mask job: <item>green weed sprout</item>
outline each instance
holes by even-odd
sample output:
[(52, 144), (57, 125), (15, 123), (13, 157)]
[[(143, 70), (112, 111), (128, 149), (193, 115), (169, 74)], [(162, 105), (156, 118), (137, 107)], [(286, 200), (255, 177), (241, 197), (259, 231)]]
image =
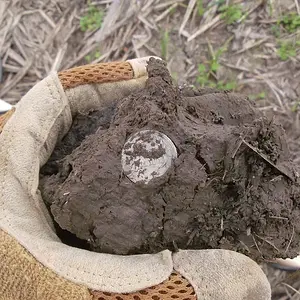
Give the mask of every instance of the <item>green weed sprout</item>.
[(92, 5), (89, 5), (88, 9), (87, 14), (81, 17), (80, 20), (80, 27), (83, 32), (95, 30), (100, 28), (102, 24), (104, 13), (102, 10)]

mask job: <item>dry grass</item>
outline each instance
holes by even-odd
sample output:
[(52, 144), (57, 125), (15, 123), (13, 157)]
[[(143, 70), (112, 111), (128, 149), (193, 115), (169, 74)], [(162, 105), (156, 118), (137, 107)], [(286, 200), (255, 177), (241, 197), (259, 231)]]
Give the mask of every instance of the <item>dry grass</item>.
[[(0, 98), (15, 104), (34, 84), (51, 72), (90, 62), (121, 60), (149, 55), (164, 56), (168, 62), (168, 66), (174, 78), (180, 84), (188, 82), (196, 85), (200, 82), (198, 67), (200, 63), (210, 67), (215, 63), (215, 70), (210, 70), (210, 80), (218, 82), (234, 82), (235, 90), (249, 95), (255, 98), (261, 110), (267, 114), (274, 115), (282, 124), (286, 130), (295, 163), (300, 164), (300, 130), (298, 105), (300, 101), (300, 85), (299, 52), (298, 48), (284, 61), (279, 58), (277, 52), (280, 42), (294, 44), (299, 38), (299, 32), (289, 32), (276, 21), (289, 12), (300, 13), (298, 0), (278, 0), (232, 1), (224, 0), (225, 4), (239, 4), (244, 14), (232, 24), (227, 24), (218, 6), (219, 1), (197, 0), (97, 0), (88, 5), (84, 0), (71, 1), (67, 0), (1, 0), (0, 5), (0, 56), (1, 60), (0, 77)], [(285, 272), (269, 268), (265, 268), (274, 289), (274, 299), (300, 299), (300, 281), (287, 278)], [(87, 14), (91, 5), (100, 9), (105, 13), (101, 28), (83, 32), (80, 27), (80, 19)]]

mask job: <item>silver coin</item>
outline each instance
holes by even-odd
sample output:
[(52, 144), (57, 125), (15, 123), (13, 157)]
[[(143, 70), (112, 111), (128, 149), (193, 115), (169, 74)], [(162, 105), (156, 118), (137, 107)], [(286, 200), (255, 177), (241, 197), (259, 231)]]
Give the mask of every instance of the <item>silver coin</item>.
[(177, 158), (177, 151), (175, 146), (171, 139), (161, 132), (152, 130), (142, 130), (130, 136), (123, 147), (121, 161), (124, 174), (134, 183), (141, 182), (148, 184), (152, 179), (163, 176), (171, 166), (174, 159)]

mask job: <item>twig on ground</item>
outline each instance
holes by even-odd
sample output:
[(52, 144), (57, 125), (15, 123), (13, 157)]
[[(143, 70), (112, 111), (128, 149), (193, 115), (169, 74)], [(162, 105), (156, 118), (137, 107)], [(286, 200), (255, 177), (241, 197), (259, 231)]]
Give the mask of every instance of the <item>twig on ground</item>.
[(155, 49), (147, 44), (145, 44), (144, 47), (151, 53), (155, 56), (158, 56), (159, 58), (160, 54), (158, 51), (158, 50)]
[(149, 23), (151, 22), (147, 20), (144, 16), (140, 15), (139, 14), (138, 19), (148, 27), (157, 31), (158, 31), (158, 29), (156, 25), (157, 24)]
[(294, 0), (297, 11), (298, 15), (300, 15), (300, 10), (298, 1), (300, 0)]
[(175, 3), (172, 5), (162, 13), (158, 16), (156, 17), (155, 22), (157, 23), (163, 19), (174, 9), (178, 6), (178, 3)]
[(18, 38), (14, 35), (13, 36), (13, 40), (16, 45), (18, 49), (21, 53), (25, 60), (29, 59), (28, 58), (28, 57), (23, 47)]
[(164, 8), (174, 4), (176, 3), (178, 4), (185, 1), (186, 0), (173, 0), (169, 1), (164, 1), (164, 3), (160, 3), (154, 6), (154, 9), (157, 10), (164, 9)]
[(236, 54), (240, 54), (251, 49), (260, 45), (264, 43), (268, 40), (269, 40), (269, 37), (267, 37), (265, 38), (260, 40), (252, 43), (248, 45), (242, 49), (234, 53)]
[(266, 1), (264, 0), (262, 0), (259, 2), (252, 8), (248, 11), (243, 14), (243, 16), (236, 22), (240, 23), (250, 15), (257, 9)]
[[(2, 52), (3, 46), (6, 40), (6, 37), (12, 26), (13, 22), (13, 18), (11, 17), (8, 21), (6, 26), (4, 30), (4, 32), (0, 40), (0, 53)], [(3, 6), (3, 3), (2, 4)]]
[(275, 97), (277, 100), (280, 106), (285, 109), (287, 108), (286, 105), (284, 105), (278, 93), (277, 92), (278, 88), (277, 90), (276, 87), (271, 81), (264, 77), (259, 76), (264, 82), (265, 80), (265, 82), (269, 87), (275, 96)]
[(33, 59), (32, 59), (28, 61), (27, 62), (22, 69), (21, 68), (15, 76), (14, 76), (13, 80), (9, 81), (8, 82), (0, 91), (0, 97), (2, 97), (16, 85), (25, 75), (28, 71), (32, 65), (33, 61)]
[[(148, 9), (152, 7), (150, 6), (152, 6), (154, 2), (157, 2), (154, 0), (150, 0), (146, 1), (146, 4), (142, 7), (141, 12), (144, 13), (150, 10)], [(165, 3), (161, 5), (162, 8), (166, 6), (169, 6), (171, 4), (167, 3), (167, 4)], [(163, 6), (164, 4), (165, 6)], [(157, 6), (156, 7), (157, 9)]]
[(286, 283), (282, 282), (281, 284), (287, 287), (293, 291), (297, 294), (300, 295), (300, 292), (293, 287)]
[(189, 42), (191, 41), (208, 30), (209, 29), (214, 26), (221, 20), (220, 15), (217, 15), (213, 20), (208, 23), (203, 25), (200, 29), (190, 36), (187, 41)]
[(20, 65), (23, 66), (25, 65), (25, 60), (15, 51), (11, 48), (9, 48), (7, 52), (7, 56), (14, 60), (16, 62)]
[(181, 35), (184, 28), (185, 28), (186, 24), (188, 21), (193, 10), (197, 0), (190, 0), (184, 16), (183, 19), (183, 20), (179, 29), (179, 35)]
[(58, 71), (60, 67), (60, 66), (66, 52), (67, 48), (67, 44), (63, 45), (57, 52), (57, 54), (54, 61), (52, 65), (51, 71), (49, 72)]

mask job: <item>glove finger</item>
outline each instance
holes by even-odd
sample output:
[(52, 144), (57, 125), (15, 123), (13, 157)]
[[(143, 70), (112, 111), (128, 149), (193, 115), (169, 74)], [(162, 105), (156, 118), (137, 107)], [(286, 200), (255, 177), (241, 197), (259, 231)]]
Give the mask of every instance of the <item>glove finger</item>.
[(78, 86), (86, 84), (97, 84), (111, 82), (116, 82), (126, 80), (136, 79), (147, 75), (146, 66), (147, 60), (151, 57), (144, 57), (142, 58), (134, 59), (126, 61), (117, 62), (101, 63), (81, 66), (59, 72), (58, 76), (65, 91), (66, 90)]
[[(147, 78), (147, 73), (146, 66), (150, 56), (148, 57), (137, 58), (127, 61), (103, 63), (87, 65), (77, 67), (59, 72), (58, 77), (71, 105), (71, 109), (75, 115), (78, 111), (82, 112), (97, 108), (101, 104), (106, 105), (119, 98), (125, 97), (136, 90), (143, 87)], [(0, 99), (0, 114), (5, 113), (0, 116), (0, 134), (4, 126), (13, 113), (15, 109)], [(159, 57), (154, 57), (159, 59)]]
[(215, 300), (231, 299), (232, 300), (271, 300), (271, 288), (266, 276), (258, 265), (248, 257), (239, 253), (227, 250), (214, 249), (212, 250), (200, 250), (202, 251), (192, 250), (180, 251), (173, 255), (174, 268), (189, 280), (195, 289), (198, 299)]
[(134, 299), (145, 300), (170, 300), (174, 299), (181, 300), (187, 299), (192, 300), (197, 300), (193, 286), (182, 276), (178, 273), (174, 271), (171, 275), (168, 280), (155, 286), (133, 293), (126, 294), (118, 293), (112, 293), (90, 290), (85, 286), (74, 283), (59, 276), (54, 272), (40, 263), (14, 239), (2, 230), (0, 230), (0, 259), (1, 263), (0, 276), (0, 300), (36, 300), (40, 299), (57, 300), (116, 300), (130, 300)]
[(101, 63), (97, 64), (83, 66), (60, 72), (58, 75), (70, 104), (72, 114), (87, 112), (87, 111), (108, 105), (114, 101), (124, 98), (133, 92), (143, 87), (147, 78), (147, 72), (146, 68), (147, 62), (150, 57), (145, 57), (122, 62)]

